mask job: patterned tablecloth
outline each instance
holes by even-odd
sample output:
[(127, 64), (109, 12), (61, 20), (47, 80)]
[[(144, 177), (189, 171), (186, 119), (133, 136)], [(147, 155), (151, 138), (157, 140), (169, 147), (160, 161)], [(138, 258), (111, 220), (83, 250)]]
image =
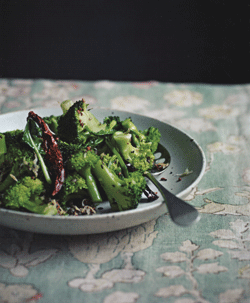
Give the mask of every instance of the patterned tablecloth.
[(93, 107), (105, 107), (133, 112), (153, 117), (180, 128), (197, 140), (206, 154), (207, 164), (205, 175), (186, 200), (197, 208), (201, 214), (201, 219), (198, 223), (187, 228), (182, 228), (173, 224), (167, 213), (157, 219), (136, 227), (109, 233), (77, 236), (60, 236), (30, 233), (16, 230), (0, 226), (0, 303), (10, 303), (37, 302), (41, 303), (96, 302), (108, 303), (121, 302), (125, 303), (166, 302), (186, 303), (201, 302), (250, 302), (250, 126), (250, 85), (213, 85), (160, 83), (153, 81), (142, 83), (126, 83), (106, 81), (89, 82), (85, 81), (15, 80), (4, 79), (0, 81), (0, 105), (1, 113), (45, 107), (58, 106), (60, 102), (66, 99), (78, 100), (83, 98)]

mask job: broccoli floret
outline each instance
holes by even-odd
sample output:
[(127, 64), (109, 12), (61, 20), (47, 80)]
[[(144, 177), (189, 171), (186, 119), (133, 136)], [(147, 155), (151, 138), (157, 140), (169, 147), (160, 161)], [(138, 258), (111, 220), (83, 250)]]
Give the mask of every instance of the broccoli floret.
[(60, 105), (63, 112), (63, 115), (66, 114), (66, 113), (69, 109), (74, 103), (72, 100), (68, 99), (66, 100), (63, 101), (63, 103), (62, 101)]
[[(143, 192), (146, 190), (146, 182), (143, 174), (154, 166), (154, 154), (160, 140), (159, 130), (153, 127), (143, 131), (139, 131), (130, 118), (122, 121), (116, 116), (110, 116), (105, 118), (102, 123), (88, 110), (88, 104), (81, 100), (74, 103), (70, 100), (66, 100), (61, 103), (63, 114), (59, 116), (52, 115), (42, 119), (31, 111), (24, 131), (18, 130), (0, 134), (0, 189), (1, 205), (8, 208), (26, 210), (42, 214), (60, 214), (58, 200), (65, 208), (70, 201), (89, 199), (93, 204), (103, 202), (103, 197), (107, 197), (114, 212), (136, 208)], [(62, 164), (63, 170), (56, 171), (60, 188), (54, 195), (54, 200), (49, 198), (54, 170), (49, 172), (43, 160), (43, 156), (47, 156), (47, 152), (44, 148), (49, 141), (44, 139), (43, 126), (48, 131), (47, 124), (53, 133), (50, 132), (50, 139), (55, 139), (59, 156), (56, 163), (53, 157), (44, 157), (50, 168), (60, 167), (55, 163)]]
[(118, 131), (119, 132), (115, 132), (112, 138), (113, 143), (120, 153), (125, 161), (131, 164), (134, 168), (135, 169), (141, 171), (139, 172), (144, 172), (151, 169), (153, 167), (155, 158), (154, 155), (151, 150), (151, 144), (152, 143), (148, 142), (147, 143), (142, 141), (138, 147), (134, 147), (131, 143), (131, 139), (132, 135), (129, 133), (125, 133)]
[(152, 126), (148, 129), (140, 132), (130, 118), (128, 118), (122, 122), (122, 126), (125, 131), (125, 133), (118, 131), (113, 135), (113, 142), (115, 142), (116, 146), (123, 157), (125, 161), (129, 162), (136, 169), (144, 172), (153, 168), (155, 158), (154, 154), (157, 150), (161, 135), (158, 129)]
[(160, 131), (156, 128), (152, 126), (145, 130), (143, 131), (143, 135), (144, 134), (146, 138), (146, 142), (151, 142), (151, 150), (154, 154), (157, 151), (158, 145), (160, 141), (161, 137), (161, 135)]
[(0, 169), (0, 192), (3, 192), (10, 186), (25, 175), (37, 176), (39, 168), (38, 162), (36, 156), (30, 148), (30, 147), (25, 144), (22, 139), (23, 135), (23, 130), (15, 130), (13, 131), (6, 132), (3, 134), (1, 134), (2, 139), (1, 141), (2, 149)]
[(125, 131), (131, 133), (132, 135), (131, 141), (134, 146), (138, 147), (143, 142), (147, 143), (151, 143), (151, 149), (152, 153), (155, 153), (157, 149), (158, 145), (160, 141), (161, 135), (158, 129), (153, 126), (152, 126), (147, 129), (143, 131), (139, 131), (135, 125), (130, 118), (128, 118), (122, 122), (122, 126)]
[(101, 124), (97, 119), (88, 109), (88, 104), (85, 103), (83, 99), (74, 103), (66, 112), (66, 113), (61, 116), (58, 122), (58, 135), (60, 139), (69, 143), (73, 142), (77, 142), (81, 141), (86, 142), (86, 141), (92, 133), (97, 133), (106, 128), (106, 124)]
[(82, 151), (80, 150), (85, 150), (87, 147), (87, 145), (81, 142), (77, 143), (68, 143), (64, 141), (60, 140), (57, 141), (57, 142), (63, 158), (65, 163), (66, 163), (71, 156), (76, 153)]
[(87, 186), (85, 179), (76, 172), (72, 172), (74, 173), (68, 175), (65, 180), (61, 190), (58, 197), (60, 201), (61, 206), (63, 207), (70, 201), (77, 199), (81, 199), (81, 200), (88, 197)]
[(5, 135), (4, 134), (0, 134), (0, 163), (1, 165), (4, 161), (5, 154), (7, 153), (7, 148), (5, 139)]
[(145, 178), (143, 177), (141, 173), (137, 172), (130, 173), (129, 177), (121, 179), (110, 169), (104, 164), (102, 160), (99, 160), (92, 169), (94, 174), (100, 183), (106, 194), (111, 206), (112, 211), (122, 211), (136, 208), (138, 204), (142, 194), (145, 188), (146, 184)]
[(134, 123), (132, 122), (131, 118), (127, 118), (122, 122), (122, 126), (125, 131), (132, 134), (132, 141), (135, 146), (139, 146), (141, 141), (146, 141), (146, 138), (142, 132), (138, 130)]
[(122, 128), (122, 122), (120, 121), (120, 117), (118, 116), (109, 116), (104, 118), (103, 123), (107, 125), (107, 127), (116, 131), (121, 130)]
[(120, 165), (120, 163), (117, 157), (117, 155), (113, 155), (111, 156), (108, 154), (101, 154), (100, 157), (104, 164), (106, 164), (106, 166), (114, 172), (115, 172), (116, 175), (121, 176), (122, 174), (122, 169)]
[(43, 119), (45, 122), (49, 127), (52, 132), (56, 135), (57, 135), (58, 121), (60, 117), (61, 116), (57, 116), (51, 115), (52, 116), (44, 117), (43, 118)]
[(75, 171), (81, 176), (85, 179), (87, 185), (87, 189), (90, 197), (93, 203), (97, 203), (102, 202), (102, 198), (97, 185), (94, 177), (91, 170), (95, 166), (96, 162), (100, 159), (99, 155), (98, 157), (93, 150), (89, 150), (85, 151), (80, 151), (72, 155), (70, 159), (68, 160), (68, 164), (67, 166), (69, 170), (71, 170)]
[(2, 201), (3, 205), (8, 208), (13, 209), (18, 209), (23, 208), (31, 212), (46, 215), (55, 215), (58, 213), (57, 208), (57, 203), (53, 202), (46, 203), (44, 194), (45, 190), (42, 182), (39, 178), (34, 179), (29, 176), (23, 178), (10, 187), (7, 190)]

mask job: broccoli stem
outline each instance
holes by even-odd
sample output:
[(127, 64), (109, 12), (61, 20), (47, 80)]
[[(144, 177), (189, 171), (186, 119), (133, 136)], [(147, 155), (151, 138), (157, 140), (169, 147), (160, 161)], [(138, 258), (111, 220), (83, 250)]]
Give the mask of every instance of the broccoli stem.
[(136, 146), (138, 146), (140, 141), (142, 140), (146, 140), (146, 139), (145, 135), (140, 132), (130, 118), (128, 118), (122, 122), (122, 126), (125, 131), (128, 131), (132, 133), (133, 135), (133, 139)]
[(7, 152), (7, 149), (5, 140), (5, 136), (4, 134), (0, 134), (0, 163), (1, 165), (4, 161), (4, 156)]
[(110, 143), (108, 139), (107, 138), (106, 143), (107, 145), (113, 154), (116, 155), (122, 169), (122, 171), (124, 175), (125, 178), (126, 176), (126, 179), (129, 175), (128, 169), (123, 159), (120, 154), (115, 147), (111, 144)]
[(79, 173), (85, 180), (87, 185), (88, 192), (93, 203), (98, 203), (102, 202), (102, 198), (100, 194), (94, 177), (91, 172), (91, 167), (89, 166), (87, 166), (80, 170)]
[[(101, 160), (99, 160), (95, 165), (93, 169), (94, 174), (100, 183), (104, 190), (110, 203), (111, 207), (113, 211), (120, 211), (119, 206), (116, 201), (120, 201), (120, 202), (124, 200), (124, 195), (121, 190), (123, 185), (122, 180), (119, 179), (119, 177), (111, 172), (105, 164), (104, 166)], [(116, 200), (115, 201), (114, 196), (116, 196)]]
[(15, 180), (17, 172), (19, 172), (19, 167), (18, 163), (16, 163), (12, 166), (11, 170), (4, 180), (5, 181), (1, 182), (0, 187), (0, 192), (2, 192), (6, 191), (9, 187), (15, 183), (16, 183), (17, 180)]
[(55, 204), (51, 203), (47, 204), (41, 204), (42, 201), (39, 201), (39, 199), (35, 199), (33, 202), (33, 200), (29, 201), (22, 206), (31, 212), (44, 215), (57, 215), (58, 213), (57, 209)]
[(135, 147), (139, 147), (140, 146), (140, 142), (137, 135), (135, 133), (131, 132), (132, 134), (132, 140), (135, 146)]
[(73, 104), (73, 101), (68, 99), (68, 100), (63, 101), (60, 105), (62, 110), (63, 110), (63, 114), (67, 114), (66, 113)]

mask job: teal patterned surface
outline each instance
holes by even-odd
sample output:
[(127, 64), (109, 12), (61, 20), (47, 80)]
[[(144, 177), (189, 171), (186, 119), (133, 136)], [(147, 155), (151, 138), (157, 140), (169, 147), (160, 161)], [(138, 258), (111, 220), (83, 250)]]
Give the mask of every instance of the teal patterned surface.
[(65, 236), (44, 235), (20, 231), (0, 226), (0, 303), (18, 303), (31, 302), (48, 303), (87, 302), (114, 303), (149, 303), (173, 302), (177, 303), (212, 302), (226, 303), (243, 302), (250, 302), (250, 126), (250, 85), (217, 85), (160, 83), (153, 81), (142, 83), (128, 83), (105, 81), (65, 81), (4, 79), (0, 81), (0, 109), (2, 113), (46, 107), (58, 106), (61, 101), (67, 99), (78, 100), (83, 98), (93, 107), (103, 107), (134, 112), (155, 118), (180, 128), (197, 140), (206, 154), (207, 164), (205, 175), (199, 184), (186, 199), (201, 212), (201, 220), (187, 229), (173, 225), (167, 213), (157, 219), (136, 227), (109, 233), (69, 237)]

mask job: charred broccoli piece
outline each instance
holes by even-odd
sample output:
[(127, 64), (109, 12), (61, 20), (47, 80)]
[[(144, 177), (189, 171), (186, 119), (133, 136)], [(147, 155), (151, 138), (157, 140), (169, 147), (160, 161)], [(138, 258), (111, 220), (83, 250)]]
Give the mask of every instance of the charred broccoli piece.
[(106, 124), (101, 124), (97, 119), (88, 109), (88, 103), (87, 105), (83, 99), (74, 103), (60, 118), (58, 122), (58, 135), (60, 139), (69, 143), (76, 142), (85, 142), (91, 137), (92, 133), (97, 133), (106, 128)]

